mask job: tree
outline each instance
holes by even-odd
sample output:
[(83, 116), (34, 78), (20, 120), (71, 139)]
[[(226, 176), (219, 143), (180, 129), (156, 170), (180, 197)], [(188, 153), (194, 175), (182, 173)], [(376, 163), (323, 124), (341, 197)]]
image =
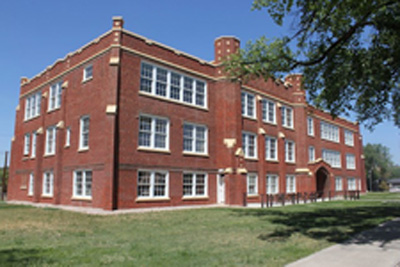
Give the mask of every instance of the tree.
[(400, 38), (400, 1), (374, 0), (254, 0), (252, 9), (260, 10), (265, 9), (276, 23), (282, 26), (284, 19), (291, 16), (294, 20), (292, 24), (295, 30), (293, 35), (272, 40), (262, 37), (254, 42), (247, 43), (245, 49), (241, 49), (238, 54), (231, 56), (225, 63), (225, 70), (235, 79), (245, 79), (251, 77), (277, 78), (294, 71), (304, 73), (303, 83), (308, 93), (308, 100), (320, 108), (329, 110), (333, 116), (354, 112), (358, 120), (371, 128), (382, 120), (393, 119), (395, 125), (400, 127), (400, 89), (399, 85), (400, 77), (400, 46), (398, 42)]
[[(367, 173), (368, 181), (370, 181), (372, 180), (372, 184), (379, 184), (380, 184), (382, 180), (386, 180), (391, 177), (391, 172), (394, 165), (390, 155), (389, 148), (383, 145), (379, 144), (368, 144), (364, 147), (365, 165), (365, 169)], [(371, 190), (370, 186), (372, 185), (368, 182), (368, 186), (369, 190)], [(375, 187), (372, 188), (375, 189)]]

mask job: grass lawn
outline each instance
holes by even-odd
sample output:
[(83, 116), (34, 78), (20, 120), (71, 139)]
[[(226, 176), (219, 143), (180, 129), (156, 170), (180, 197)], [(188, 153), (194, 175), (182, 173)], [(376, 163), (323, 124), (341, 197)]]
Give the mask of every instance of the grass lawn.
[(267, 209), (219, 208), (159, 212), (110, 216), (100, 216), (81, 214), (53, 209), (47, 209), (10, 205), (0, 203), (0, 266), (37, 266), (50, 265), (69, 266), (73, 265), (88, 266), (110, 265), (115, 266), (233, 266), (237, 265), (254, 266), (281, 266), (338, 242), (342, 242), (356, 233), (373, 227), (384, 221), (400, 216), (400, 202), (386, 201), (392, 199), (400, 200), (399, 195), (383, 194), (379, 195), (371, 194), (363, 197), (361, 201), (340, 201), (308, 204)]

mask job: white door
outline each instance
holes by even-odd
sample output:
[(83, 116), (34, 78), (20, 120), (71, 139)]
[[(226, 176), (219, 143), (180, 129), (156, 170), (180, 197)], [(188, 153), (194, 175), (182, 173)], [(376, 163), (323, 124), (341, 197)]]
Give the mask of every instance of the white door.
[(225, 179), (223, 175), (218, 175), (217, 182), (217, 202), (220, 204), (224, 204), (225, 202)]

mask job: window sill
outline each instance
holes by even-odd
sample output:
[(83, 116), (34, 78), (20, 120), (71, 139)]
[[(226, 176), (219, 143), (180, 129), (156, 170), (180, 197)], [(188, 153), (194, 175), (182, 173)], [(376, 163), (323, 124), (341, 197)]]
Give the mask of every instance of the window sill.
[(27, 188), (27, 186), (25, 185), (23, 185), (21, 186), (20, 187), (21, 190), (26, 190)]
[(248, 116), (242, 114), (242, 118), (254, 121), (257, 121), (257, 118), (256, 117), (252, 117)]
[(184, 196), (183, 195), (182, 200), (207, 200), (210, 198), (207, 196)]
[(76, 151), (79, 153), (81, 153), (89, 151), (89, 148), (80, 148)]
[(252, 161), (258, 161), (258, 158), (254, 158), (244, 157), (245, 160)]
[(33, 194), (27, 194), (28, 197), (33, 197)]
[(53, 198), (53, 195), (43, 195), (42, 193), (41, 198)]
[(208, 158), (209, 156), (209, 154), (205, 154), (192, 152), (183, 152), (182, 154), (185, 156), (192, 156), (203, 157)]
[(45, 158), (55, 156), (55, 153), (51, 153), (53, 154), (44, 154), (44, 156)]
[(142, 96), (154, 98), (159, 100), (168, 102), (181, 105), (206, 111), (210, 111), (209, 110), (206, 106), (204, 107), (181, 101), (179, 100), (171, 99), (167, 97), (159, 96), (151, 93), (140, 91), (139, 90), (139, 95)]
[(315, 138), (315, 135), (313, 135), (307, 134), (307, 136), (311, 138)]
[(294, 161), (290, 161), (292, 162), (285, 161), (286, 164), (290, 164), (295, 165), (297, 163)]
[(279, 161), (274, 159), (266, 159), (266, 162), (277, 163), (279, 163)]
[(33, 160), (37, 157), (35, 156), (31, 156), (30, 159)]
[(263, 120), (263, 123), (266, 124), (273, 126), (277, 126), (277, 123), (276, 122), (272, 122), (266, 121)]
[(151, 152), (158, 153), (171, 154), (171, 151), (169, 150), (158, 149), (152, 148), (138, 147), (137, 150), (143, 152)]
[(37, 115), (28, 119), (24, 119), (24, 122), (27, 122), (37, 118), (41, 116), (39, 115), (41, 114)]
[(294, 127), (290, 127), (282, 125), (283, 128), (289, 130), (294, 131), (295, 130)]
[(48, 108), (47, 113), (51, 113), (56, 111), (61, 109), (59, 108), (61, 107), (58, 107), (53, 109), (49, 109)]
[(27, 155), (23, 156), (22, 161), (26, 161), (30, 159), (29, 156), (25, 156)]
[(260, 196), (256, 194), (250, 194), (246, 196), (248, 197), (246, 198), (257, 198)]
[(134, 201), (139, 202), (157, 202), (170, 201), (170, 198), (168, 197), (157, 197), (159, 198), (155, 197), (139, 197)]
[(83, 84), (88, 82), (92, 80), (93, 80), (93, 75), (92, 77), (82, 80), (81, 84), (82, 83)]
[(69, 148), (71, 146), (69, 145), (65, 145), (64, 148)]
[(70, 199), (72, 200), (81, 201), (90, 201), (88, 202), (92, 201), (92, 198), (90, 197), (86, 197), (74, 196)]

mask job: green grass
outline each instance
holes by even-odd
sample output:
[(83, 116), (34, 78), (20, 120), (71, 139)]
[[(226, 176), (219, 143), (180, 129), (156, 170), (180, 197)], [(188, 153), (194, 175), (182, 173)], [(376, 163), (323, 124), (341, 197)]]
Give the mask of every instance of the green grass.
[[(375, 195), (362, 197), (367, 201), (340, 201), (308, 204), (269, 209), (216, 208), (159, 212), (110, 216), (98, 216), (81, 214), (53, 209), (45, 209), (11, 205), (0, 203), (0, 266), (69, 266), (73, 265), (88, 266), (213, 266), (281, 266), (338, 242), (344, 241), (358, 232), (371, 228), (384, 221), (400, 216), (400, 202), (377, 201)], [(389, 195), (378, 197), (389, 200)]]

